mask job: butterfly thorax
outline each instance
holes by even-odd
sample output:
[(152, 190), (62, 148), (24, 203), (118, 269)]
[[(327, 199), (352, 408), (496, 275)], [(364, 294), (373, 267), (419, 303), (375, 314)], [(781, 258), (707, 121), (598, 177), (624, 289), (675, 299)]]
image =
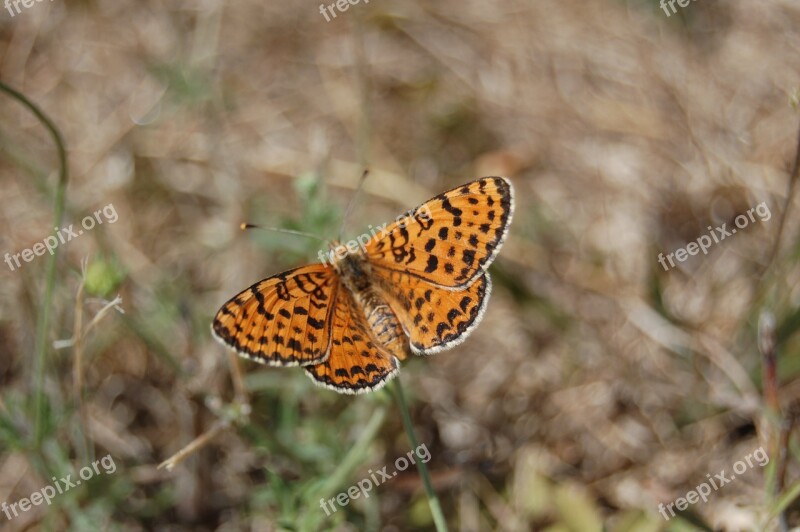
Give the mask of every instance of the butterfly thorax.
[[(372, 283), (371, 266), (361, 250), (354, 253), (348, 253), (341, 258), (334, 253), (332, 265), (339, 275), (344, 289), (349, 291), (358, 307), (362, 309), (375, 339), (388, 351), (400, 359), (405, 359), (409, 352), (408, 340), (396, 315), (376, 286)], [(333, 244), (330, 248), (335, 249), (337, 244)]]

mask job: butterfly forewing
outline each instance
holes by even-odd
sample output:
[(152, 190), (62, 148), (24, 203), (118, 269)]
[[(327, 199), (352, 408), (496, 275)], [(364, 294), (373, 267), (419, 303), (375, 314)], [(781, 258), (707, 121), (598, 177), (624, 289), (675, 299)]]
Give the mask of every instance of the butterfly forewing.
[(330, 346), (332, 309), (338, 287), (338, 279), (332, 266), (315, 264), (287, 271), (254, 284), (225, 303), (215, 316), (211, 330), (219, 340), (233, 348), (241, 355), (262, 363), (278, 366), (291, 366), (311, 364), (321, 362), (327, 357)]
[(305, 367), (306, 372), (316, 383), (342, 393), (364, 393), (381, 387), (398, 371), (398, 362), (396, 358), (377, 345), (364, 317), (362, 309), (358, 307), (348, 291), (343, 289), (338, 292), (333, 314), (332, 331), (332, 339), (330, 355), (325, 362)]
[(454, 289), (466, 288), (490, 265), (503, 242), (513, 213), (513, 191), (510, 181), (501, 177), (486, 177), (453, 189), (433, 198), (416, 209), (411, 217), (398, 221), (386, 228), (387, 234), (369, 241), (366, 246), (367, 258), (374, 267), (389, 269), (412, 275), (439, 286)]

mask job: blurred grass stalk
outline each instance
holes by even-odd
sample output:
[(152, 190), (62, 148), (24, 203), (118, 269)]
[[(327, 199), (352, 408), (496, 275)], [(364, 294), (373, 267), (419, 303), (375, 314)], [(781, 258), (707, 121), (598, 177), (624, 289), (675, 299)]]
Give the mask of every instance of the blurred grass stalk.
[(768, 447), (768, 453), (772, 458), (766, 471), (766, 476), (765, 480), (768, 504), (773, 509), (769, 513), (769, 519), (778, 518), (778, 529), (783, 532), (788, 530), (788, 524), (784, 513), (785, 507), (792, 501), (785, 501), (779, 497), (784, 487), (787, 453), (791, 428), (791, 423), (786, 420), (781, 409), (778, 390), (779, 386), (777, 372), (777, 352), (775, 334), (775, 320), (773, 314), (768, 311), (763, 311), (759, 319), (758, 330), (758, 344), (762, 357), (763, 392), (766, 412), (766, 436)]
[[(56, 265), (58, 256), (57, 247), (48, 258), (45, 279), (45, 290), (40, 311), (37, 317), (33, 379), (35, 414), (35, 424), (34, 441), (37, 448), (41, 445), (43, 435), (45, 412), (44, 377), (47, 336), (55, 282)], [(24, 95), (0, 81), (0, 89), (27, 108), (36, 116), (52, 136), (57, 149), (59, 162), (59, 177), (54, 200), (54, 214), (53, 227), (60, 227), (65, 208), (66, 189), (68, 182), (68, 174), (67, 155), (62, 135), (55, 125), (41, 109)]]
[[(768, 447), (768, 454), (772, 457), (765, 473), (765, 486), (767, 494), (769, 511), (767, 515), (768, 521), (777, 518), (778, 529), (782, 532), (789, 530), (785, 511), (800, 495), (800, 482), (795, 483), (787, 489), (785, 484), (786, 472), (790, 454), (791, 436), (796, 420), (796, 413), (790, 411), (787, 416), (781, 407), (779, 395), (778, 362), (779, 335), (776, 331), (776, 322), (774, 314), (768, 310), (763, 310), (759, 317), (757, 333), (758, 347), (762, 357), (762, 384), (765, 407), (765, 437)], [(761, 277), (772, 267), (777, 264), (788, 213), (797, 189), (797, 183), (800, 176), (800, 127), (798, 127), (797, 140), (794, 159), (790, 170), (782, 216), (773, 247)]]
[[(416, 465), (424, 484), (432, 516), (437, 532), (447, 532), (447, 526), (438, 497), (433, 489), (429, 473), (426, 465), (423, 461), (417, 460)], [(404, 426), (410, 441), (412, 449), (417, 449), (419, 446), (404, 395), (400, 378), (398, 377), (393, 380), (390, 384), (402, 416)]]

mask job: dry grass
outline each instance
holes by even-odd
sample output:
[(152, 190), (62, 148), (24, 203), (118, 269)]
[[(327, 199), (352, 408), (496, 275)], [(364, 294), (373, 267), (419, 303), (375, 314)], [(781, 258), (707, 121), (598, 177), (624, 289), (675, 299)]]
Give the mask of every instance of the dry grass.
[[(316, 388), (298, 369), (266, 369), (243, 362), (250, 417), (237, 411), (232, 359), (209, 335), (209, 321), (221, 302), (255, 280), (316, 258), (318, 243), (281, 235), (240, 233), (241, 220), (297, 228), (331, 238), (363, 166), (372, 171), (348, 231), (390, 220), (441, 190), (483, 175), (508, 175), (515, 181), (517, 209), (511, 235), (493, 270), (495, 289), (483, 325), (454, 351), (405, 363), (402, 374), (420, 439), (430, 449), (433, 480), (453, 530), (660, 530), (667, 526), (657, 509), (761, 446), (770, 451), (770, 467), (756, 467), (668, 524), (673, 529), (751, 530), (800, 524), (792, 502), (780, 523), (765, 514), (798, 479), (796, 438), (775, 428), (795, 413), (798, 397), (798, 205), (786, 195), (796, 146), (800, 7), (791, 0), (698, 0), (668, 19), (654, 1), (371, 2), (354, 6), (327, 24), (315, 5), (284, 2), (63, 2), (41, 2), (13, 17), (0, 11), (0, 78), (39, 105), (64, 134), (71, 162), (64, 227), (111, 203), (120, 217), (60, 247), (47, 345), (78, 333), (118, 293), (125, 313), (108, 312), (81, 340), (84, 389), (81, 409), (74, 390), (74, 347), (47, 350), (44, 413), (34, 405), (35, 324), (43, 309), (46, 257), (38, 257), (15, 272), (0, 266), (0, 502), (17, 500), (108, 453), (119, 468), (9, 522), (2, 529), (132, 530), (425, 529), (433, 526), (418, 476), (412, 469), (328, 518), (313, 497), (361, 437), (366, 451), (335, 494), (409, 450), (398, 413), (383, 393), (353, 399)], [(49, 135), (27, 109), (0, 93), (1, 253), (16, 253), (47, 236), (52, 227), (57, 158)], [(666, 272), (656, 260), (764, 201), (773, 215)], [(757, 324), (767, 313), (775, 316), (780, 405), (764, 400)], [(155, 466), (222, 420), (231, 425), (169, 473)], [(788, 198), (790, 207), (776, 257), (772, 257)], [(36, 414), (46, 421), (40, 442), (34, 435)], [(362, 430), (371, 419), (382, 422), (369, 439)], [(81, 296), (81, 261), (88, 258)], [(783, 464), (783, 480), (770, 479)]]

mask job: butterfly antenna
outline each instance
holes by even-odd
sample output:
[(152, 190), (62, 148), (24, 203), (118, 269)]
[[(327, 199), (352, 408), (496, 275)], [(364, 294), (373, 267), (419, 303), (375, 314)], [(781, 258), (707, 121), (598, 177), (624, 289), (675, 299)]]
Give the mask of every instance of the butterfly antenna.
[(362, 188), (369, 171), (368, 169), (365, 169), (360, 178), (357, 186), (355, 192), (351, 198), (346, 209), (339, 229), (338, 236), (338, 240), (341, 240), (343, 231), (348, 220), (353, 210), (356, 203), (356, 200)]
[(261, 226), (253, 224), (247, 223), (243, 223), (239, 226), (241, 230), (254, 229), (261, 229), (276, 232), (295, 235), (315, 239), (321, 242), (327, 241), (323, 238), (313, 234), (295, 230), (273, 227)]

